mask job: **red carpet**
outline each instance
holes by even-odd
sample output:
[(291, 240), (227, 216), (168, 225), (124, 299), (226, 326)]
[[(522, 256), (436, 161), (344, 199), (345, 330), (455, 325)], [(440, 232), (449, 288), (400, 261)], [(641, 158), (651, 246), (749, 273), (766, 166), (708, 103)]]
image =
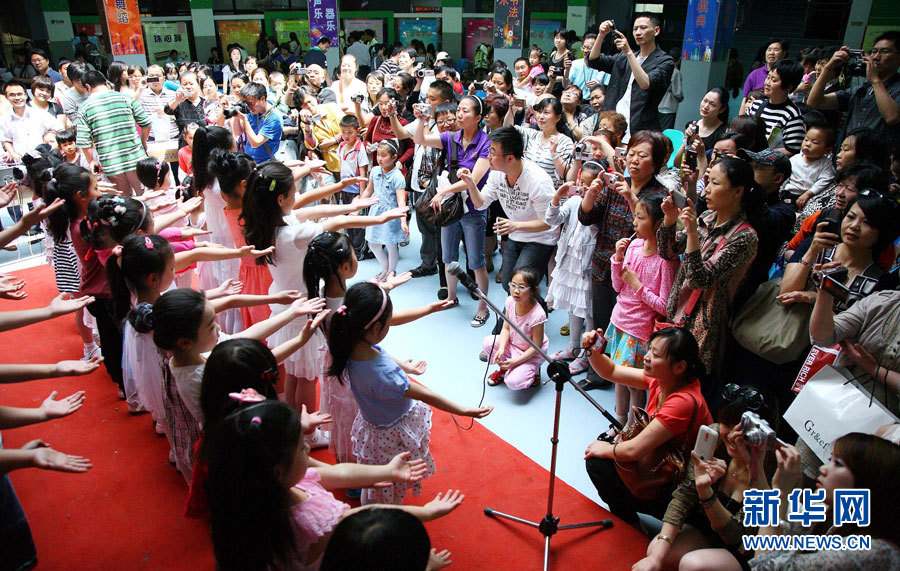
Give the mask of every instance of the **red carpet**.
[[(3, 432), (5, 447), (16, 447), (39, 437), (58, 450), (89, 457), (95, 468), (84, 474), (65, 474), (32, 469), (13, 472), (12, 479), (31, 524), (39, 556), (39, 569), (214, 569), (214, 563), (206, 523), (181, 516), (186, 487), (182, 478), (168, 462), (166, 440), (153, 434), (149, 415), (129, 416), (103, 368), (90, 376), (36, 381), (30, 383), (0, 385), (0, 404), (11, 406), (37, 406), (54, 389), (64, 396), (81, 389), (88, 391), (85, 406), (68, 418)], [(447, 413), (435, 412), (431, 446), (439, 471), (425, 483), (424, 495), (407, 503), (422, 504), (438, 492), (453, 488), (463, 489), (467, 499), (455, 513), (427, 525), (434, 546), (453, 552), (453, 569), (538, 569), (542, 563), (544, 539), (536, 529), (484, 516), (484, 506), (532, 520), (540, 520), (546, 509), (547, 472), (477, 423), (470, 432), (458, 430)], [(611, 530), (585, 529), (559, 532), (551, 541), (551, 566), (556, 569), (627, 569), (646, 552), (647, 539), (617, 520)], [(82, 356), (73, 316), (64, 317), (1, 334), (0, 361), (7, 363), (44, 363)], [(563, 524), (608, 518), (608, 513), (559, 480), (556, 487), (555, 512)], [(27, 281), (28, 298), (22, 302), (0, 301), (0, 311), (43, 306), (56, 294), (51, 270), (46, 266), (14, 273)]]

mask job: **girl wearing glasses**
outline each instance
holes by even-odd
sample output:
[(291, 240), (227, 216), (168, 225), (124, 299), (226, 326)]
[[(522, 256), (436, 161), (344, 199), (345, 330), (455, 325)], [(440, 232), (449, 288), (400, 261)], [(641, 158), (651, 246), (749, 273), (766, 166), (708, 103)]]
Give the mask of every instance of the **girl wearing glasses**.
[[(537, 352), (519, 333), (511, 329), (510, 324), (505, 322), (499, 336), (489, 335), (483, 341), (483, 360), (497, 364), (500, 368), (490, 375), (488, 383), (492, 387), (504, 382), (510, 389), (517, 390), (540, 385), (540, 370), (543, 359)], [(547, 319), (546, 311), (539, 302), (541, 273), (531, 267), (521, 267), (516, 270), (508, 284), (510, 293), (505, 304), (505, 314), (546, 353), (550, 341), (544, 334), (544, 324)]]

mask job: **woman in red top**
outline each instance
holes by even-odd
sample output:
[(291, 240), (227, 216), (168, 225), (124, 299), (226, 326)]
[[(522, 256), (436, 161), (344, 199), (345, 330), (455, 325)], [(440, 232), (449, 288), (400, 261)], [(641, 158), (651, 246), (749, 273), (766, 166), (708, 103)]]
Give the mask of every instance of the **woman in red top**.
[[(373, 117), (369, 124), (364, 140), (367, 149), (372, 145), (387, 139), (399, 140), (399, 149), (397, 161), (405, 175), (412, 163), (415, 149), (411, 139), (399, 139), (392, 128), (390, 118), (398, 112), (403, 107), (400, 95), (392, 88), (384, 88), (378, 93), (377, 100), (380, 114)], [(370, 163), (375, 165), (374, 151), (370, 153)], [(408, 124), (407, 120), (398, 116), (398, 120), (404, 125)]]
[[(661, 486), (656, 498), (643, 500), (634, 497), (618, 474), (616, 462), (632, 462), (651, 454), (658, 448), (670, 442), (680, 449), (693, 446), (699, 427), (712, 423), (712, 417), (701, 391), (699, 378), (705, 369), (699, 358), (698, 343), (687, 329), (671, 327), (653, 333), (650, 338), (650, 348), (645, 356), (643, 369), (618, 365), (598, 350), (589, 356), (590, 364), (600, 376), (613, 382), (649, 391), (646, 411), (652, 420), (638, 435), (628, 441), (621, 441), (619, 436), (614, 444), (599, 440), (592, 442), (585, 453), (587, 471), (601, 498), (609, 507), (609, 511), (636, 528), (641, 529), (638, 512), (661, 518), (670, 499), (671, 488)], [(584, 348), (594, 347), (602, 332), (597, 330), (583, 334)]]

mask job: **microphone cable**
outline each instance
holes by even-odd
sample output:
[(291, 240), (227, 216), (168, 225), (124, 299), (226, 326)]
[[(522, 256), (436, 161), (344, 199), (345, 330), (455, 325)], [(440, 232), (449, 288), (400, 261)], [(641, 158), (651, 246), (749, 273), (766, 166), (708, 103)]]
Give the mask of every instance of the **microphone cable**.
[[(482, 381), (482, 393), (476, 408), (480, 408), (483, 404), (486, 396), (486, 392), (488, 373), (491, 363), (491, 357), (496, 346), (498, 335), (493, 335), (493, 338), (490, 351), (487, 354), (488, 359), (485, 368)], [(451, 413), (451, 418), (458, 429), (468, 431), (472, 429), (474, 425), (474, 417), (470, 417), (470, 421), (468, 426), (464, 426), (457, 420), (456, 415)], [(500, 321), (500, 317), (495, 315), (495, 328)]]

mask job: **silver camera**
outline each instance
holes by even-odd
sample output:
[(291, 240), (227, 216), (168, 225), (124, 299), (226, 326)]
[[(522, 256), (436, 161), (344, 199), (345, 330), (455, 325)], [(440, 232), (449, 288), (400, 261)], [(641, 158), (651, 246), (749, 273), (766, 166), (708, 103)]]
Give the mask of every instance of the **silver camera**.
[(740, 428), (744, 436), (744, 440), (748, 446), (764, 450), (773, 450), (777, 440), (775, 432), (764, 419), (761, 418), (758, 414), (751, 411), (747, 411), (742, 414)]

